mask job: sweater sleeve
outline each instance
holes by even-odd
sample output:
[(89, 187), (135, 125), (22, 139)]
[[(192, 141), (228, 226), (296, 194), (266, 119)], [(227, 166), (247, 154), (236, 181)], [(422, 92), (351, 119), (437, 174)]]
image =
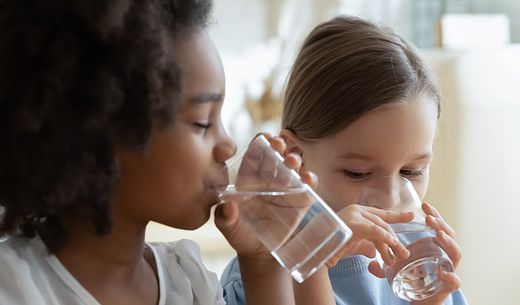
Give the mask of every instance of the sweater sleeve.
[[(334, 271), (329, 271), (334, 290), (334, 294), (337, 305), (362, 304), (410, 304), (410, 303), (396, 297), (391, 290), (386, 281), (377, 278), (369, 274), (364, 266), (364, 273), (350, 265), (356, 265), (351, 261), (344, 260), (339, 262)], [(220, 279), (224, 294), (224, 298), (228, 305), (246, 305), (245, 295), (239, 268), (238, 259), (235, 257), (226, 267)], [(466, 305), (468, 304), (462, 292), (459, 290), (452, 293), (445, 301), (443, 305)]]
[(224, 271), (221, 277), (220, 281), (223, 288), (224, 298), (228, 305), (246, 305), (245, 296), (243, 285), (240, 272), (239, 265), (237, 257), (234, 257), (231, 261), (227, 266)]
[(467, 305), (468, 303), (464, 295), (461, 290), (457, 290), (450, 295), (444, 303), (446, 305)]

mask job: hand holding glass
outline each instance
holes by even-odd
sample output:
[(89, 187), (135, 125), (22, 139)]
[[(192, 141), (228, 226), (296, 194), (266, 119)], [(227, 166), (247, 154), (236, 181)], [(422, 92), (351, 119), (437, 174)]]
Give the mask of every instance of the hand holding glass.
[(352, 232), (309, 186), (302, 182), (298, 174), (284, 164), (284, 158), (271, 147), (266, 137), (260, 135), (254, 139), (244, 153), (230, 160), (225, 175), (230, 176), (230, 184), (225, 188), (217, 189), (222, 202), (238, 202), (240, 220), (250, 227), (258, 239), (271, 253), (284, 269), (289, 271), (293, 278), (298, 282), (302, 282), (320, 267), (351, 238)]
[(361, 205), (370, 206), (398, 212), (414, 212), (415, 218), (409, 223), (389, 224), (400, 241), (411, 253), (408, 259), (399, 261), (391, 267), (383, 263), (385, 275), (395, 294), (399, 297), (408, 301), (425, 299), (440, 292), (444, 284), (437, 276), (438, 271), (442, 269), (448, 272), (453, 272), (453, 265), (447, 254), (435, 241), (436, 232), (425, 224), (425, 215), (421, 208), (422, 203), (411, 182), (403, 177), (384, 177), (373, 181), (362, 193)]

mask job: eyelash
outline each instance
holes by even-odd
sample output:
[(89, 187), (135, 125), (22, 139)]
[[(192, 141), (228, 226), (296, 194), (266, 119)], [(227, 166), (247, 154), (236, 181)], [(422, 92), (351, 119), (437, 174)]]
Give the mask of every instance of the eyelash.
[(371, 174), (370, 172), (364, 173), (366, 172), (356, 172), (347, 170), (343, 170), (343, 174), (348, 177), (354, 180), (361, 180), (367, 177)]
[[(348, 177), (354, 180), (362, 180), (372, 174), (369, 172), (356, 172), (347, 170), (343, 170), (343, 174)], [(423, 169), (419, 170), (401, 170), (399, 174), (410, 177), (418, 177), (423, 176)]]
[(212, 124), (210, 123), (194, 123), (195, 126), (202, 129), (206, 130), (210, 128), (211, 128)]
[(418, 177), (423, 175), (423, 169), (419, 169), (421, 170), (402, 170), (399, 172), (403, 175), (407, 176)]

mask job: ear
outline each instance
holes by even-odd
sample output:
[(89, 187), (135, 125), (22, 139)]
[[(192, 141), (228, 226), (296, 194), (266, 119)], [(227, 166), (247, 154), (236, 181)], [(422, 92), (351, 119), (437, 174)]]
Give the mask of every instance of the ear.
[(286, 129), (282, 129), (280, 132), (280, 136), (285, 142), (287, 147), (285, 152), (287, 153), (285, 154), (291, 153), (295, 153), (303, 157), (303, 151), (301, 143), (301, 140), (291, 131)]

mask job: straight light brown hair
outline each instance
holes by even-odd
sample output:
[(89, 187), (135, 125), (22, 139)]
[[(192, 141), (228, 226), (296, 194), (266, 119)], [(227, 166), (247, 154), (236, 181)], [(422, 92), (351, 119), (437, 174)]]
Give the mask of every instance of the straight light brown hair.
[(282, 128), (290, 130), (299, 138), (304, 141), (318, 140), (334, 134), (345, 128), (365, 113), (384, 104), (410, 101), (423, 93), (432, 99), (440, 113), (440, 93), (430, 70), (413, 46), (388, 29), (379, 27), (372, 23), (355, 17), (341, 16), (319, 25), (306, 38), (291, 70), (286, 88), (282, 117)]

